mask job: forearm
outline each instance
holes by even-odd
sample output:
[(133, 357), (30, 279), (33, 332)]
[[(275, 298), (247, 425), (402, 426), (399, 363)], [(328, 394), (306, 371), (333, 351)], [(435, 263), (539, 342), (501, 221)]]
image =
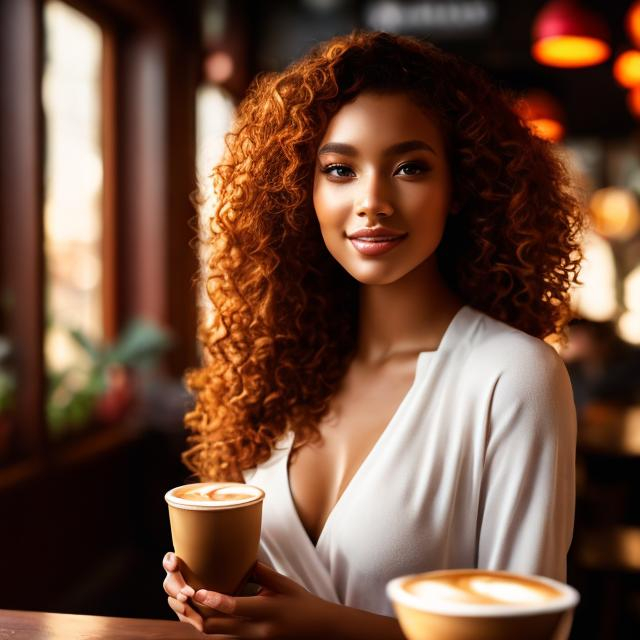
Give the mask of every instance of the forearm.
[(342, 605), (335, 605), (336, 609), (334, 619), (329, 621), (330, 630), (330, 637), (339, 640), (360, 640), (365, 637), (369, 640), (405, 640), (397, 619)]

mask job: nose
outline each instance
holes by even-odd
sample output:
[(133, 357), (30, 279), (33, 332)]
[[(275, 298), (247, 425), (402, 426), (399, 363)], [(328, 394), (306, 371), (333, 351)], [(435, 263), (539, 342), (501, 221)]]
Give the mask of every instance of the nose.
[(394, 213), (394, 209), (383, 179), (375, 175), (361, 181), (362, 189), (356, 202), (356, 215), (361, 218), (366, 217), (370, 222), (374, 222), (379, 219), (389, 217)]

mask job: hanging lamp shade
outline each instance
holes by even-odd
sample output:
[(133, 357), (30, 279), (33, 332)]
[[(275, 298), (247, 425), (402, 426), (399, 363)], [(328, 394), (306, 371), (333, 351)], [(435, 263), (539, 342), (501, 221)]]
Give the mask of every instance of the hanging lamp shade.
[(563, 111), (556, 99), (550, 94), (541, 90), (530, 90), (521, 98), (515, 106), (515, 111), (531, 130), (534, 135), (552, 142), (557, 142), (563, 139), (565, 131)]
[(614, 62), (613, 71), (613, 75), (618, 83), (627, 88), (631, 88), (640, 85), (640, 51), (636, 50), (628, 50), (619, 55)]
[(611, 54), (608, 26), (598, 15), (582, 7), (577, 0), (551, 0), (542, 9), (535, 19), (532, 29), (533, 42), (531, 51), (533, 58), (542, 64), (555, 67), (574, 68), (594, 65), (604, 62)]
[(626, 29), (630, 39), (634, 44), (635, 46), (640, 48), (640, 1), (637, 1), (632, 4), (626, 15), (625, 20)]

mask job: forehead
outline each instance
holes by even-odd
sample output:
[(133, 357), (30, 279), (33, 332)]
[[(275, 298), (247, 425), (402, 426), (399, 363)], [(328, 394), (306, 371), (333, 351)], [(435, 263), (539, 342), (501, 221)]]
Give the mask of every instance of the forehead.
[(407, 94), (401, 93), (383, 94), (368, 92), (359, 95), (355, 100), (344, 105), (331, 119), (320, 144), (331, 141), (349, 144), (358, 147), (366, 146), (383, 148), (403, 140), (421, 139), (443, 150), (443, 136), (435, 118)]

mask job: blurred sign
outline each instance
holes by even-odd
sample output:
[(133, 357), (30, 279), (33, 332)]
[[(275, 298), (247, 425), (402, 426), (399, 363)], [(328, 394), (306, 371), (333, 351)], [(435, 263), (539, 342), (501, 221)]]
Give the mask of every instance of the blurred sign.
[(495, 23), (497, 16), (496, 2), (489, 0), (419, 0), (411, 2), (402, 2), (387, 0), (374, 0), (365, 4), (364, 12), (365, 26), (374, 29), (398, 33), (424, 34), (441, 38), (454, 39), (485, 35), (490, 32)]

